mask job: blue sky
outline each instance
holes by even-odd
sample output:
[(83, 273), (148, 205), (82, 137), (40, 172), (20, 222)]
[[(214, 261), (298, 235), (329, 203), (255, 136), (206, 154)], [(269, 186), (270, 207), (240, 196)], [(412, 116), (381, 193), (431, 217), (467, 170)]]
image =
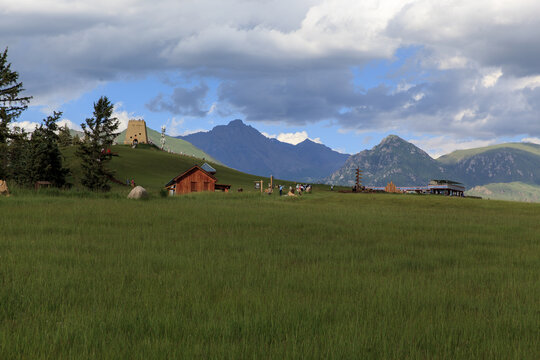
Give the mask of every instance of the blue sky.
[(355, 153), (375, 145), (388, 134), (397, 134), (436, 156), (458, 149), (511, 141), (540, 142), (540, 47), (535, 35), (539, 30), (540, 3), (527, 0), (514, 1), (490, 0), (439, 2), (428, 0), (393, 1), (319, 0), (251, 0), (200, 0), (196, 2), (119, 0), (115, 1), (5, 0), (0, 11), (0, 47), (9, 46), (9, 60), (21, 76), (28, 94), (34, 96), (32, 106), (20, 117), (18, 125), (30, 128), (55, 109), (64, 113), (64, 122), (76, 127), (91, 115), (93, 102), (105, 94), (115, 105), (115, 113), (124, 125), (129, 118), (144, 118), (149, 126), (157, 130), (165, 124), (170, 135), (178, 135), (212, 128), (238, 118), (269, 136), (293, 143), (309, 137), (341, 152)]

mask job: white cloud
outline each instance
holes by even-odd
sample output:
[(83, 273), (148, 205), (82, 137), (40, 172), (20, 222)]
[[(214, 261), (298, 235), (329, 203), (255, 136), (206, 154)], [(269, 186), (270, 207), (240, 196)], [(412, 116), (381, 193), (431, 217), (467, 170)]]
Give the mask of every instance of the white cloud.
[(22, 121), (18, 122), (13, 122), (9, 123), (9, 127), (12, 129), (15, 129), (13, 128), (17, 127), (26, 131), (27, 132), (32, 132), (36, 129), (35, 128), (40, 126), (40, 123), (25, 121)]
[(526, 89), (533, 90), (540, 86), (540, 75), (535, 75), (537, 76), (530, 76), (513, 78), (510, 82), (509, 85), (510, 89), (515, 91), (517, 90), (521, 90)]
[(114, 109), (112, 115), (114, 117), (116, 117), (119, 123), (118, 131), (122, 131), (126, 129), (127, 129), (129, 120), (138, 119), (143, 119), (142, 117), (138, 116), (133, 112), (129, 112), (126, 110), (122, 110), (123, 104), (122, 102), (118, 102), (114, 104)]
[[(282, 0), (253, 1), (237, 0), (208, 0), (188, 1), (158, 0), (151, 2), (131, 0), (106, 1), (62, 0), (4, 0), (0, 9), (2, 43), (9, 45), (9, 60), (20, 74), (28, 94), (34, 96), (32, 104), (52, 109), (100, 85), (112, 81), (144, 76), (161, 71), (175, 71), (196, 80), (212, 78), (220, 83), (220, 100), (209, 108), (214, 114), (230, 105), (244, 114), (247, 119), (295, 124), (333, 119), (346, 130), (370, 129), (410, 128), (434, 134), (451, 133), (455, 137), (477, 136), (486, 139), (506, 133), (539, 135), (540, 128), (536, 121), (540, 115), (539, 95), (532, 91), (540, 88), (540, 49), (538, 42), (540, 3), (536, 0), (464, 0), (444, 1), (422, 0)], [(373, 60), (394, 59), (397, 50), (410, 47), (418, 49), (419, 56), (403, 67), (418, 67), (410, 79), (404, 75), (396, 89), (360, 94), (354, 90), (351, 67), (359, 67)], [(114, 109), (124, 128), (132, 114), (124, 110)], [(300, 136), (283, 134), (282, 138), (295, 142)], [(416, 93), (412, 92), (419, 82), (413, 77), (421, 77), (423, 82)], [(238, 96), (243, 86), (251, 96)], [(342, 108), (351, 108), (350, 113), (339, 114)]]
[(262, 132), (263, 135), (269, 138), (277, 139), (279, 141), (295, 145), (307, 139), (319, 144), (323, 144), (320, 138), (309, 138), (307, 131), (299, 131), (301, 132), (287, 133), (281, 133), (277, 135), (271, 134), (265, 133), (267, 132)]
[(540, 144), (540, 138), (538, 137), (529, 137), (521, 139), (521, 142), (527, 143)]
[(345, 149), (346, 148), (332, 148), (332, 150), (338, 152), (342, 154), (348, 154)]
[(184, 123), (184, 119), (180, 118), (172, 117), (167, 121), (166, 128), (166, 133), (171, 136), (175, 136), (184, 135), (180, 129), (181, 127)]
[(277, 138), (277, 135), (273, 134), (270, 134), (265, 132), (261, 132), (261, 134), (262, 134), (268, 138), (275, 139)]
[(413, 139), (409, 141), (426, 152), (433, 158), (437, 158), (443, 155), (448, 154), (456, 150), (468, 149), (472, 148), (489, 146), (497, 143), (497, 139), (483, 140), (461, 140), (446, 136), (438, 136), (438, 137), (419, 139)]
[(489, 88), (495, 86), (495, 85), (499, 79), (503, 74), (500, 68), (486, 75), (482, 78), (482, 85), (487, 88)]
[(185, 136), (196, 133), (201, 132), (208, 132), (208, 130), (200, 128), (201, 129), (187, 130), (186, 130), (180, 134), (179, 135)]
[(59, 127), (63, 127), (63, 126), (67, 125), (69, 129), (80, 131), (82, 131), (82, 129), (80, 125), (75, 123), (68, 119), (65, 118), (60, 120), (57, 123)]

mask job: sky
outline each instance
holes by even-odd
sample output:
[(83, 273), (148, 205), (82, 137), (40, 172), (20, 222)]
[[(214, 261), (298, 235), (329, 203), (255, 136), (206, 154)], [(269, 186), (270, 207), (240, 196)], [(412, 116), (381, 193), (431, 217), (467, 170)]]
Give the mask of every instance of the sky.
[(54, 111), (63, 111), (63, 122), (76, 129), (92, 114), (93, 104), (103, 95), (115, 104), (115, 114), (124, 129), (129, 118), (144, 119), (149, 127), (158, 130), (165, 124), (169, 136), (208, 130), (238, 118), (270, 137), (295, 144), (309, 137), (338, 151), (352, 154), (373, 147), (389, 134), (395, 134), (417, 145), (434, 157), (456, 150), (510, 141), (540, 142), (540, 21), (540, 3), (536, 0), (394, 0), (107, 0), (0, 0), (0, 50), (8, 46), (8, 59), (23, 81), (25, 93), (34, 97), (28, 109), (18, 120), (18, 125), (30, 129)]

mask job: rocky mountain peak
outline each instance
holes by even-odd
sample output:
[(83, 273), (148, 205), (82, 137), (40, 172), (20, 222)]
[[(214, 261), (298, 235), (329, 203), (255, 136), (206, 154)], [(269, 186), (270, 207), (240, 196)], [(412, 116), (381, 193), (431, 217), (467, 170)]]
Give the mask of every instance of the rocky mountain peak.
[(227, 126), (248, 126), (244, 124), (242, 120), (238, 119), (237, 119), (230, 121)]

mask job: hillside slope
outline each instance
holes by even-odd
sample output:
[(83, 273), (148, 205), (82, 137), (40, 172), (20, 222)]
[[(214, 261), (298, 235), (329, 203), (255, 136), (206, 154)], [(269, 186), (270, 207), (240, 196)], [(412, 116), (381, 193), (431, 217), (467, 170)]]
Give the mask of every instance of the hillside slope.
[[(119, 156), (113, 156), (109, 166), (115, 173), (115, 178), (123, 182), (133, 178), (137, 185), (141, 185), (154, 193), (158, 191), (170, 180), (195, 165), (202, 165), (205, 161), (198, 158), (161, 151), (153, 146), (141, 144), (134, 149), (127, 145), (114, 145), (111, 150)], [(254, 191), (254, 182), (263, 179), (265, 188), (269, 182), (268, 178), (252, 175), (235, 170), (214, 162), (208, 161), (209, 164), (217, 170), (215, 175), (219, 183), (232, 185), (232, 192), (241, 187), (245, 191)], [(81, 172), (79, 161), (75, 154), (75, 146), (62, 150), (66, 160), (65, 165), (71, 169), (71, 174), (68, 181), (76, 186), (80, 186)], [(276, 180), (276, 184), (290, 185), (290, 182)]]
[(448, 161), (448, 158), (443, 159), (443, 165), (447, 168), (449, 173), (453, 174), (454, 179), (462, 182), (468, 186), (475, 186), (493, 183), (498, 183), (521, 182), (533, 184), (540, 184), (540, 154), (530, 151), (524, 150), (518, 147), (502, 146), (506, 144), (483, 151), (472, 151), (468, 154), (457, 159), (452, 163)]
[(495, 145), (477, 148), (468, 149), (464, 150), (456, 150), (449, 154), (437, 158), (437, 161), (447, 165), (452, 165), (471, 157), (480, 154), (493, 151), (493, 150), (510, 149), (520, 150), (521, 151), (530, 153), (534, 155), (540, 156), (540, 145), (531, 143), (504, 143)]
[[(214, 162), (215, 163), (221, 163), (213, 157), (208, 154), (187, 141), (177, 138), (166, 135), (165, 137), (166, 141), (165, 145), (165, 149), (169, 150), (174, 153), (178, 154), (182, 154)], [(147, 134), (150, 141), (156, 145), (160, 147), (161, 133), (157, 131), (147, 127)], [(118, 144), (123, 144), (125, 138), (126, 130), (124, 130), (117, 136), (116, 140)]]
[(474, 196), (479, 196), (486, 199), (514, 201), (531, 202), (540, 202), (540, 186), (533, 185), (520, 182), (512, 182), (510, 183), (496, 183), (479, 186), (474, 187), (467, 191), (465, 195)]

